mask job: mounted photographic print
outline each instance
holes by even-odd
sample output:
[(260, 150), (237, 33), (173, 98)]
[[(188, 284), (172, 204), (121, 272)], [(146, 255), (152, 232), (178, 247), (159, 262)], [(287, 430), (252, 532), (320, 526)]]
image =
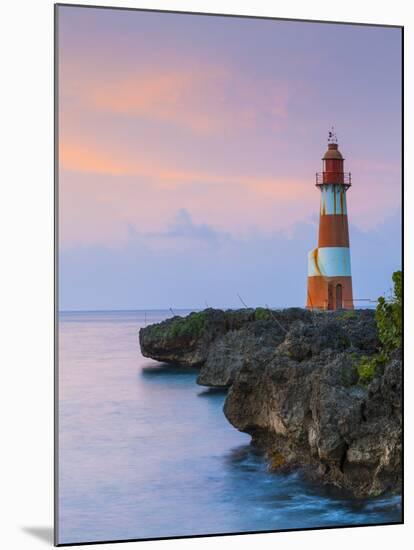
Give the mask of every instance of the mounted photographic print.
[(403, 323), (402, 226), (402, 27), (83, 6), (64, 4), (55, 6), (56, 116), (56, 397), (55, 536), (57, 545), (390, 524), (402, 523), (402, 327)]

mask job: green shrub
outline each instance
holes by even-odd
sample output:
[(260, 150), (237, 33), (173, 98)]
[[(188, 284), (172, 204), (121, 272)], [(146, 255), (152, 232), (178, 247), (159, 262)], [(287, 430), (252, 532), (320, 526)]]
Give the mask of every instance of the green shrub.
[(186, 317), (173, 320), (169, 328), (167, 333), (167, 337), (175, 338), (186, 335), (193, 337), (199, 336), (204, 326), (206, 316), (204, 312), (194, 312)]
[(356, 364), (360, 383), (367, 384), (371, 381), (377, 372), (379, 367), (383, 366), (389, 359), (390, 353), (395, 350), (400, 348), (402, 343), (402, 271), (397, 271), (393, 273), (392, 278), (394, 285), (393, 294), (391, 298), (387, 300), (383, 296), (379, 298), (375, 314), (375, 318), (378, 330), (379, 337), (381, 344), (381, 348), (379, 352), (370, 357), (362, 356)]
[(381, 353), (379, 353), (370, 357), (366, 356), (362, 356), (357, 364), (357, 370), (359, 377), (359, 383), (366, 385), (370, 383), (374, 377), (377, 372), (378, 367), (382, 367), (385, 363), (387, 359), (387, 357)]
[(379, 335), (383, 350), (387, 354), (401, 347), (402, 339), (402, 271), (395, 271), (392, 277), (394, 284), (393, 294), (390, 300), (386, 300), (382, 295), (378, 300), (378, 304), (376, 310), (375, 317), (377, 324)]
[(260, 307), (257, 307), (255, 310), (255, 320), (258, 321), (263, 321), (270, 320), (271, 318), (271, 313), (268, 309)]

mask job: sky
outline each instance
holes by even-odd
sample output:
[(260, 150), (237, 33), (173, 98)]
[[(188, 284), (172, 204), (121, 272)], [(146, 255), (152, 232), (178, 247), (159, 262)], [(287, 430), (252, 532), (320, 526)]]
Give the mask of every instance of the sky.
[(314, 184), (327, 146), (327, 132), (334, 124), (347, 171), (351, 171), (353, 184), (347, 193), (354, 299), (374, 299), (390, 290), (392, 272), (401, 267), (401, 30), (396, 28), (86, 8), (62, 6), (58, 9), (59, 185), (59, 309), (78, 310), (241, 307), (238, 293), (249, 306), (304, 306), (306, 299), (307, 252), (316, 246), (320, 193)]

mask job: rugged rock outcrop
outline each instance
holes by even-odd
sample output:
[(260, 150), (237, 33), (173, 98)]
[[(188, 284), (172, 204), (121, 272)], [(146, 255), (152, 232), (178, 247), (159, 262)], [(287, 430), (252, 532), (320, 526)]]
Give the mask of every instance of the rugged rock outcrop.
[(227, 387), (231, 385), (238, 372), (243, 367), (244, 359), (247, 355), (255, 356), (257, 360), (269, 359), (284, 339), (285, 333), (281, 325), (271, 319), (267, 321), (258, 321), (249, 323), (237, 331), (233, 330), (218, 338), (211, 344), (205, 363), (201, 366), (197, 381), (200, 385), (220, 387)]
[(361, 359), (378, 352), (379, 342), (373, 310), (361, 310), (330, 313), (314, 313), (298, 308), (275, 311), (259, 308), (230, 311), (208, 309), (183, 318), (176, 317), (140, 330), (141, 353), (155, 359), (180, 365), (200, 367), (198, 381), (201, 385), (230, 387), (224, 407), (225, 416), (236, 428), (251, 435), (253, 443), (266, 450), (270, 468), (286, 470), (299, 468), (310, 477), (347, 489), (357, 496), (377, 495), (389, 491), (399, 491), (401, 487), (401, 431), (402, 417), (401, 388), (401, 359), (398, 353), (386, 364), (379, 365), (370, 379), (362, 379), (359, 370)]
[[(211, 369), (215, 370), (220, 377), (222, 368), (228, 369), (234, 372), (236, 365), (232, 369), (230, 362), (237, 363), (237, 350), (240, 344), (235, 340), (244, 339), (245, 332), (224, 338), (227, 334), (254, 325), (253, 331), (258, 331), (256, 335), (251, 334), (250, 342), (254, 345), (259, 344), (261, 339), (265, 343), (275, 340), (275, 345), (279, 343), (280, 335), (284, 335), (293, 323), (299, 320), (310, 322), (311, 316), (310, 312), (301, 308), (288, 308), (283, 310), (273, 311), (264, 308), (231, 310), (222, 310), (209, 308), (200, 312), (194, 312), (185, 317), (175, 316), (159, 323), (140, 329), (139, 336), (141, 351), (143, 355), (159, 361), (182, 366), (201, 366), (206, 363), (209, 353), (212, 353), (217, 361), (221, 360), (218, 348), (233, 353), (225, 367), (223, 362), (219, 365), (215, 365), (215, 360), (211, 359), (208, 364)], [(215, 384), (213, 376), (204, 371), (208, 385), (222, 386), (228, 384), (222, 384), (218, 378)], [(260, 323), (268, 323), (262, 330)], [(224, 340), (219, 343), (220, 337)]]
[(205, 362), (212, 342), (217, 338), (224, 335), (228, 330), (241, 328), (244, 322), (252, 316), (253, 312), (246, 310), (239, 318), (234, 315), (231, 319), (221, 310), (208, 309), (204, 311), (192, 313), (185, 317), (175, 316), (159, 323), (140, 329), (139, 336), (141, 351), (144, 356), (163, 362), (184, 366), (199, 366)]
[(300, 467), (309, 476), (348, 490), (358, 496), (378, 495), (390, 490), (399, 491), (401, 487), (401, 359), (397, 356), (382, 369), (378, 369), (368, 386), (360, 383), (357, 367), (360, 356), (372, 350), (372, 335), (363, 338), (348, 330), (332, 316), (310, 325), (299, 323), (293, 326), (270, 360), (258, 361), (254, 354), (246, 354), (243, 363), (229, 391), (224, 408), (225, 415), (236, 428), (251, 435), (254, 443), (266, 450), (271, 468), (286, 470)]

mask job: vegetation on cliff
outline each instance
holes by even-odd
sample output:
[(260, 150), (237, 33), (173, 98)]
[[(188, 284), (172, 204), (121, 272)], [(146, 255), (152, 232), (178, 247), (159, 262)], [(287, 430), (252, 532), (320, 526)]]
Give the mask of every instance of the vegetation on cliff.
[(188, 315), (187, 317), (174, 319), (169, 328), (169, 336), (173, 338), (175, 337), (179, 337), (184, 335), (188, 335), (192, 337), (198, 337), (203, 329), (206, 317), (205, 313), (202, 311), (200, 312), (194, 312)]
[(387, 299), (383, 296), (379, 297), (375, 315), (380, 343), (380, 348), (378, 352), (371, 356), (362, 356), (359, 360), (357, 366), (360, 382), (367, 385), (372, 380), (379, 369), (383, 369), (385, 365), (395, 351), (400, 349), (402, 344), (402, 271), (395, 271), (392, 276), (394, 286), (391, 298)]
[(271, 319), (271, 312), (268, 308), (258, 307), (255, 310), (255, 320), (258, 321), (262, 320), (266, 321)]
[(393, 350), (401, 348), (402, 340), (402, 288), (403, 284), (401, 271), (397, 271), (393, 273), (392, 278), (394, 284), (393, 293), (391, 299), (387, 300), (383, 296), (379, 298), (375, 316), (378, 328), (380, 341), (381, 339), (383, 353), (389, 355)]

